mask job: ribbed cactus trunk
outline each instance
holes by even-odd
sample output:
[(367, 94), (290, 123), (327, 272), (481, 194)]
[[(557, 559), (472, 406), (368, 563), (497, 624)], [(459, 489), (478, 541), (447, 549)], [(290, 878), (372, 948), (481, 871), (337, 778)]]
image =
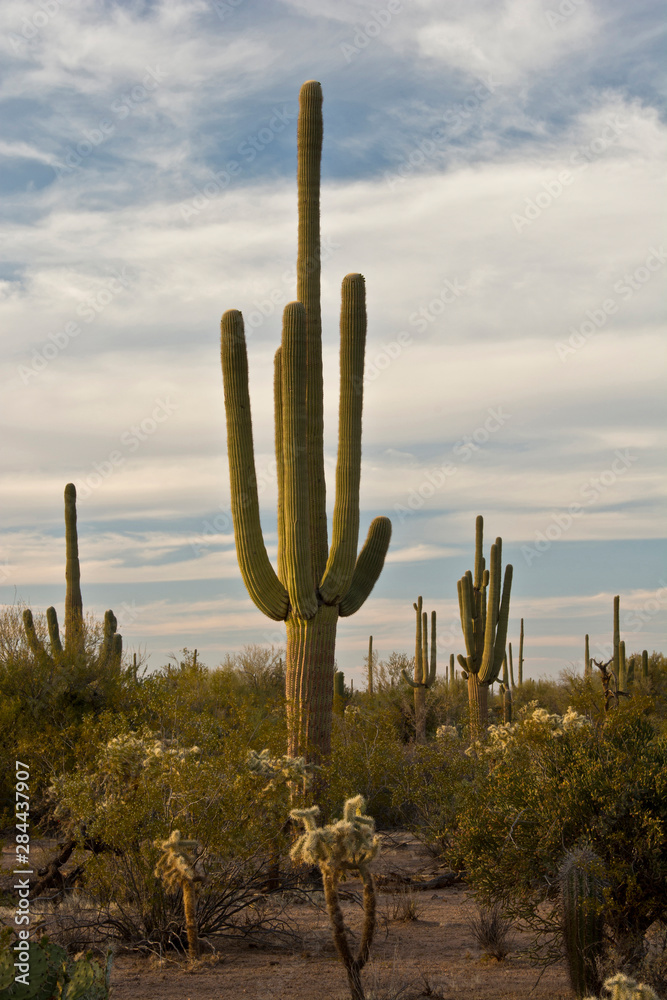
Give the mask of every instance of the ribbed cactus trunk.
[(357, 557), (364, 357), (366, 333), (365, 283), (362, 274), (348, 274), (343, 281), (340, 330), (340, 394), (338, 450), (331, 547), (328, 543), (324, 470), (319, 198), (322, 137), (322, 96), (320, 84), (311, 80), (301, 87), (298, 127), (298, 212), (297, 302), (289, 303), (284, 311), (282, 341), (274, 363), (275, 446), (278, 489), (278, 538), (277, 573), (269, 561), (260, 524), (248, 386), (248, 366), (242, 315), (233, 309), (223, 314), (221, 344), (233, 521), (239, 567), (251, 598), (267, 617), (287, 622), (286, 685), (289, 754), (319, 761), (330, 753), (337, 619), (355, 613), (367, 598), (381, 572), (391, 533), (390, 520), (380, 516), (371, 523), (365, 544)]
[(617, 689), (620, 688), (620, 596), (615, 596), (613, 602), (613, 658), (612, 667), (617, 685)]
[(592, 673), (592, 667), (590, 653), (589, 635), (587, 633), (585, 636), (585, 646), (584, 669), (584, 677), (590, 677)]
[(470, 736), (472, 740), (479, 738), (486, 729), (488, 721), (488, 697), (489, 685), (480, 681), (477, 673), (469, 673), (467, 679), (468, 691)]
[(66, 485), (64, 494), (65, 508), (66, 552), (66, 568), (65, 627), (65, 651), (70, 652), (82, 652), (84, 645), (83, 616), (83, 606), (80, 585), (80, 570), (78, 548), (76, 500), (76, 487), (71, 483)]
[(523, 680), (524, 650), (524, 620), (522, 617), (520, 624), (520, 640), (519, 651), (518, 674), (518, 684), (522, 686)]

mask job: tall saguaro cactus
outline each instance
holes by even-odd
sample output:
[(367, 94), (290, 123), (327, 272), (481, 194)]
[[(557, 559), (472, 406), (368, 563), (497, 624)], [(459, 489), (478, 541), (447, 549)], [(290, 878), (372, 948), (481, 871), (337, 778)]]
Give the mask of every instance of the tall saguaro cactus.
[(415, 719), (415, 730), (416, 742), (422, 744), (426, 743), (426, 690), (434, 685), (437, 667), (436, 626), (436, 613), (434, 609), (431, 614), (431, 641), (429, 654), (428, 625), (428, 614), (423, 611), (423, 600), (420, 595), (417, 602), (412, 604), (416, 614), (416, 626), (414, 679), (410, 678), (407, 672), (403, 669), (402, 674), (407, 683), (414, 689)]
[(348, 274), (343, 281), (341, 315), (339, 439), (331, 547), (328, 543), (324, 468), (322, 346), (320, 303), (320, 236), (319, 199), (322, 138), (322, 94), (319, 82), (309, 81), (301, 87), (298, 126), (298, 215), (297, 298), (284, 310), (282, 342), (276, 354), (274, 368), (275, 437), (278, 490), (278, 538), (277, 573), (267, 554), (260, 523), (248, 385), (248, 365), (242, 313), (231, 309), (221, 317), (221, 354), (225, 399), (232, 508), (237, 555), (243, 578), (253, 603), (269, 618), (286, 621), (286, 690), (288, 717), (288, 753), (293, 756), (324, 757), (330, 751), (336, 621), (356, 612), (368, 597), (381, 571), (390, 539), (391, 523), (385, 516), (372, 521), (366, 541), (358, 556), (363, 371), (366, 330), (365, 284), (361, 274)]
[(513, 566), (506, 566), (501, 592), (502, 539), (498, 537), (491, 547), (490, 569), (486, 568), (483, 552), (483, 519), (481, 515), (476, 518), (475, 576), (468, 570), (458, 583), (459, 609), (467, 656), (457, 655), (468, 683), (471, 735), (474, 739), (486, 727), (488, 716), (488, 687), (498, 679), (505, 653)]

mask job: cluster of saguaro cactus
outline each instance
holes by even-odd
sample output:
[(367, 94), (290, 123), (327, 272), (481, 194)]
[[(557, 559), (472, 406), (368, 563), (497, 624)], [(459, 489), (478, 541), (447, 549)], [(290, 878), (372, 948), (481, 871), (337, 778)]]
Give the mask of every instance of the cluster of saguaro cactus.
[[(65, 641), (64, 648), (61, 640), (57, 614), (54, 607), (49, 607), (46, 613), (50, 650), (48, 652), (37, 635), (31, 610), (27, 608), (23, 614), (24, 629), (29, 647), (36, 656), (56, 662), (62, 654), (83, 654), (85, 650), (85, 637), (83, 617), (83, 606), (80, 585), (80, 571), (78, 545), (76, 502), (76, 487), (71, 483), (66, 485), (64, 492), (66, 551)], [(103, 667), (120, 667), (122, 656), (122, 636), (117, 633), (117, 621), (112, 611), (105, 612), (103, 638), (98, 657), (98, 666)]]
[(199, 943), (196, 910), (195, 882), (202, 882), (202, 876), (197, 870), (195, 853), (199, 845), (196, 840), (182, 840), (178, 830), (174, 830), (166, 841), (156, 843), (163, 851), (155, 869), (155, 875), (162, 880), (168, 890), (180, 888), (182, 892), (189, 957), (193, 961), (199, 957)]
[(0, 997), (4, 1000), (54, 1000), (59, 997), (68, 1000), (106, 1000), (109, 995), (109, 984), (111, 972), (112, 953), (108, 951), (105, 965), (94, 959), (90, 953), (71, 959), (60, 945), (50, 942), (45, 935), (40, 941), (25, 942), (24, 946), (11, 943), (10, 935), (3, 933), (0, 943)]
[(502, 541), (499, 537), (491, 547), (490, 568), (487, 570), (483, 550), (483, 518), (479, 515), (476, 520), (475, 574), (468, 570), (458, 583), (459, 608), (467, 656), (459, 654), (458, 659), (468, 684), (471, 735), (474, 740), (486, 726), (488, 717), (488, 688), (499, 676), (505, 653), (513, 568), (510, 564), (506, 568), (501, 592)]
[(221, 352), (226, 414), (232, 514), (239, 567), (251, 599), (267, 617), (287, 622), (286, 679), (289, 755), (323, 757), (330, 752), (336, 621), (357, 611), (368, 597), (381, 571), (390, 539), (391, 523), (385, 516), (372, 521), (365, 544), (357, 557), (364, 357), (366, 333), (365, 284), (361, 274), (348, 274), (342, 282), (339, 433), (332, 540), (328, 548), (324, 466), (322, 348), (320, 297), (320, 169), (322, 138), (322, 94), (319, 82), (309, 81), (301, 87), (298, 126), (298, 209), (297, 300), (284, 309), (282, 343), (276, 354), (274, 367), (275, 439), (278, 488), (278, 549), (276, 573), (269, 559), (261, 530), (249, 400), (247, 351), (241, 313), (231, 309), (221, 317)]
[[(292, 860), (310, 865), (318, 865), (322, 873), (325, 898), (336, 947), (345, 966), (353, 1000), (365, 1000), (360, 974), (369, 957), (376, 921), (376, 891), (369, 865), (380, 849), (379, 839), (375, 834), (375, 824), (373, 818), (362, 813), (366, 803), (360, 795), (345, 801), (342, 819), (323, 827), (316, 826), (320, 807), (292, 810), (290, 816), (304, 824), (305, 831), (295, 843), (291, 851)], [(363, 885), (363, 929), (357, 954), (353, 955), (345, 928), (338, 892), (338, 881), (348, 871), (358, 871)]]
[(602, 861), (590, 847), (584, 846), (568, 852), (559, 869), (559, 879), (563, 924), (563, 934), (568, 970), (572, 988), (578, 998), (584, 997), (591, 991), (597, 994), (601, 985), (598, 960), (602, 955), (604, 944), (604, 891), (606, 883)]
[(411, 678), (405, 669), (401, 673), (408, 684), (414, 689), (415, 723), (416, 742), (422, 744), (426, 742), (426, 690), (432, 687), (435, 681), (437, 665), (436, 628), (436, 610), (431, 611), (431, 636), (429, 652), (428, 619), (428, 613), (423, 611), (423, 598), (419, 596), (417, 602), (412, 604), (416, 614), (415, 658), (414, 663), (414, 677)]

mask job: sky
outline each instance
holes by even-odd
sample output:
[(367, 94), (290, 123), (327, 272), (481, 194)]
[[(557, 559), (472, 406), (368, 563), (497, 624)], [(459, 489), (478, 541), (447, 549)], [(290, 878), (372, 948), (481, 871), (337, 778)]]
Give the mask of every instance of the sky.
[(475, 516), (485, 516), (485, 549), (501, 535), (504, 561), (514, 565), (509, 638), (517, 650), (520, 618), (525, 619), (525, 676), (556, 677), (563, 668), (582, 669), (585, 632), (594, 657), (610, 655), (613, 595), (621, 597), (621, 633), (629, 652), (666, 646), (664, 308), (666, 279), (664, 18), (657, 0), (472, 0), (135, 0), (3, 0), (0, 11), (2, 137), (0, 155), (3, 226), (0, 279), (2, 419), (0, 601), (64, 611), (64, 485), (76, 483), (84, 609), (98, 615), (113, 607), (128, 651), (143, 654), (152, 670), (187, 646), (211, 667), (247, 643), (284, 643), (284, 627), (263, 617), (248, 598), (235, 560), (219, 348), (219, 317), (229, 307), (243, 311), (247, 329), (253, 426), (263, 528), (269, 553), (276, 551), (271, 358), (280, 339), (281, 308), (296, 295), (296, 119), (300, 84), (317, 78), (325, 93), (322, 201), (325, 457), (331, 513), (337, 441), (338, 319), (341, 279), (351, 271), (365, 274), (368, 306), (361, 495), (361, 538), (377, 514), (392, 518), (393, 538), (381, 577), (360, 612), (339, 622), (336, 663), (361, 686), (369, 633), (380, 658), (414, 649), (414, 600), (437, 612), (439, 663), (463, 650), (455, 583), (473, 563)]

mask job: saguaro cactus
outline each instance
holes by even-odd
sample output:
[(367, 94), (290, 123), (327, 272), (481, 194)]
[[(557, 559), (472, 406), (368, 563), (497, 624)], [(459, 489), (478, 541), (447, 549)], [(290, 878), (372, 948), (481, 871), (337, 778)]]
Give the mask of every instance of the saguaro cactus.
[(613, 640), (612, 669), (619, 689), (623, 690), (620, 681), (620, 596), (615, 596), (613, 602)]
[(288, 753), (293, 756), (324, 757), (330, 751), (335, 641), (338, 618), (352, 615), (364, 604), (381, 571), (391, 535), (391, 522), (384, 516), (372, 521), (364, 547), (357, 557), (364, 355), (366, 331), (365, 285), (361, 274), (350, 274), (343, 280), (341, 318), (339, 438), (332, 540), (328, 548), (324, 471), (322, 349), (320, 302), (320, 238), (319, 199), (322, 134), (322, 94), (319, 82), (309, 81), (301, 87), (298, 126), (298, 206), (297, 302), (288, 304), (284, 312), (282, 344), (276, 354), (274, 367), (275, 437), (278, 486), (278, 547), (277, 574), (268, 558), (260, 523), (248, 386), (247, 356), (242, 313), (231, 309), (222, 316), (221, 354), (225, 399), (232, 513), (239, 566), (251, 599), (268, 618), (286, 621), (286, 688), (288, 719)]
[(463, 675), (468, 683), (471, 735), (473, 739), (486, 727), (488, 716), (488, 688), (499, 676), (505, 652), (513, 569), (510, 564), (506, 568), (501, 592), (502, 539), (498, 537), (491, 547), (490, 569), (486, 569), (483, 553), (483, 517), (478, 515), (476, 524), (475, 571), (467, 571), (458, 583), (458, 592), (461, 623), (466, 646), (467, 656), (458, 655), (458, 660), (463, 669)]
[(585, 634), (585, 645), (584, 668), (584, 677), (590, 677), (592, 673), (592, 664), (590, 655), (590, 651), (589, 634)]
[(518, 684), (522, 686), (523, 680), (524, 650), (524, 619), (522, 618), (520, 622), (520, 639), (519, 650), (518, 673)]
[[(54, 607), (47, 608), (46, 615), (50, 647), (49, 654), (36, 633), (31, 609), (26, 609), (23, 614), (24, 627), (29, 647), (34, 654), (48, 658), (53, 664), (63, 653), (83, 654), (85, 650), (85, 636), (83, 620), (83, 606), (80, 585), (80, 571), (78, 547), (76, 500), (76, 489), (74, 484), (67, 484), (64, 491), (66, 550), (65, 641), (64, 651), (61, 639), (57, 613)], [(120, 667), (122, 656), (122, 636), (116, 633), (117, 621), (112, 611), (108, 610), (105, 614), (103, 639), (98, 660), (100, 666)]]
[(565, 951), (572, 988), (578, 998), (584, 997), (590, 992), (598, 995), (601, 983), (597, 960), (601, 956), (604, 945), (604, 892), (605, 882), (602, 861), (590, 847), (581, 847), (570, 852), (566, 855), (559, 869)]
[(374, 692), (373, 677), (373, 637), (372, 634), (369, 639), (367, 667), (368, 673), (368, 691), (371, 696)]
[(428, 614), (422, 610), (423, 600), (420, 595), (417, 602), (412, 604), (416, 614), (416, 626), (414, 680), (410, 678), (406, 670), (401, 671), (406, 682), (414, 689), (415, 721), (415, 734), (416, 742), (422, 744), (426, 742), (426, 690), (434, 685), (437, 667), (436, 628), (436, 613), (434, 609), (431, 614), (431, 642), (429, 655), (428, 626)]

